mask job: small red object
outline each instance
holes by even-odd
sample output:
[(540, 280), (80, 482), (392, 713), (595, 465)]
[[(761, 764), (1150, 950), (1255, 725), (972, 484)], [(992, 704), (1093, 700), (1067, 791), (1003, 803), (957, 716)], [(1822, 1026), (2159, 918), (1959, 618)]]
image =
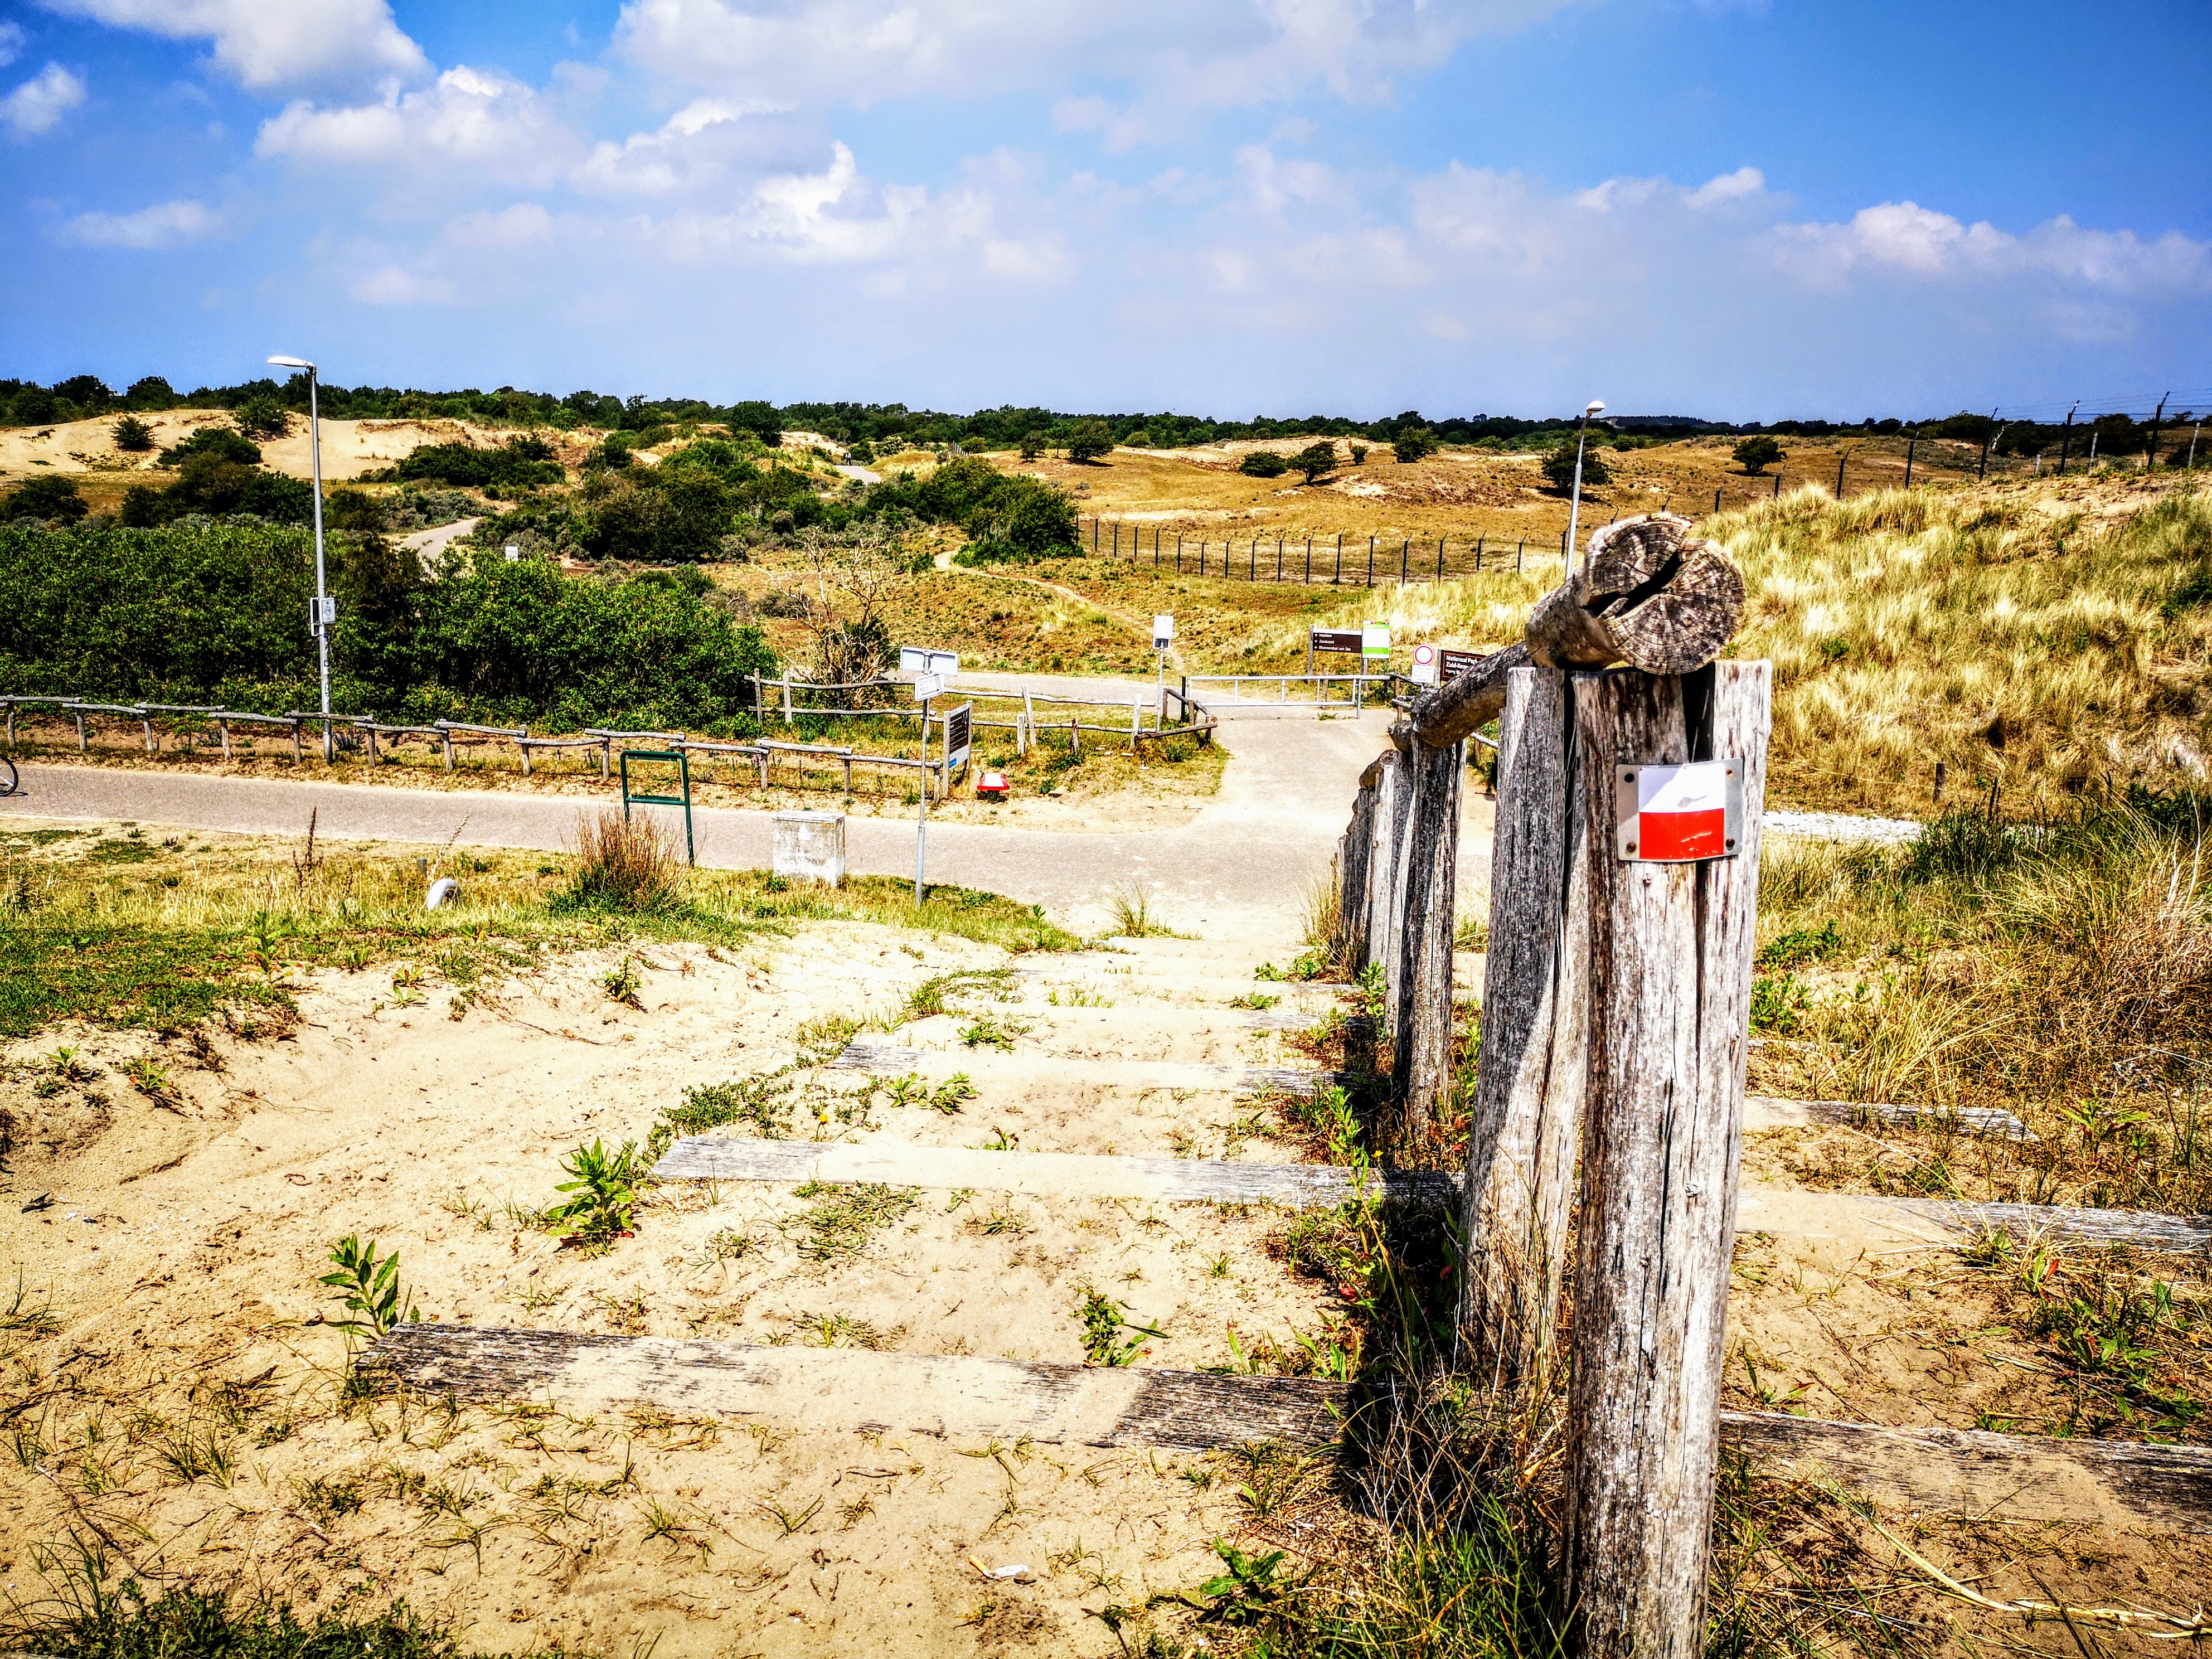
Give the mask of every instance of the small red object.
[(976, 794), (979, 799), (985, 798), (1004, 799), (1009, 792), (1009, 787), (1004, 774), (995, 770), (987, 770), (981, 774), (976, 786)]

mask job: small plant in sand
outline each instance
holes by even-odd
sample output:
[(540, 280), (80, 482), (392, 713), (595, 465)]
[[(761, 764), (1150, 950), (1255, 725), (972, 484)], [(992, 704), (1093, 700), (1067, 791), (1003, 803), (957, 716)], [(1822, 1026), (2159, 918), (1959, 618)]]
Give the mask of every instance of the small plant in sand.
[(399, 1264), (397, 1251), (379, 1256), (374, 1239), (365, 1243), (350, 1234), (335, 1244), (329, 1258), (335, 1270), (322, 1276), (318, 1282), (339, 1291), (348, 1316), (325, 1322), (350, 1334), (381, 1338), (404, 1320), (410, 1322), (419, 1317), (410, 1298), (406, 1297), (398, 1277)]
[(600, 982), (610, 1000), (634, 1008), (642, 1008), (638, 994), (644, 983), (634, 957), (625, 956), (617, 966), (600, 977)]
[[(1132, 1310), (1093, 1288), (1085, 1288), (1073, 1315), (1082, 1327), (1082, 1343), (1088, 1364), (1105, 1367), (1126, 1367), (1147, 1352), (1144, 1338), (1167, 1339), (1168, 1334), (1157, 1327), (1135, 1322), (1127, 1316)], [(1133, 1334), (1124, 1339), (1124, 1332)]]
[(638, 1200), (636, 1184), (644, 1173), (635, 1142), (625, 1142), (618, 1151), (610, 1152), (598, 1138), (587, 1146), (580, 1146), (562, 1160), (562, 1168), (571, 1178), (556, 1189), (576, 1196), (545, 1212), (548, 1223), (566, 1224), (574, 1228), (573, 1237), (586, 1245), (603, 1246), (633, 1231), (634, 1211)]
[(1113, 934), (1129, 938), (1175, 937), (1178, 935), (1150, 909), (1148, 896), (1133, 885), (1118, 891), (1109, 902), (1114, 921)]
[(575, 832), (575, 866), (566, 890), (556, 899), (555, 908), (647, 912), (665, 908), (676, 899), (681, 879), (672, 835), (657, 820), (645, 816), (625, 818), (619, 811), (609, 807), (594, 817), (580, 819)]

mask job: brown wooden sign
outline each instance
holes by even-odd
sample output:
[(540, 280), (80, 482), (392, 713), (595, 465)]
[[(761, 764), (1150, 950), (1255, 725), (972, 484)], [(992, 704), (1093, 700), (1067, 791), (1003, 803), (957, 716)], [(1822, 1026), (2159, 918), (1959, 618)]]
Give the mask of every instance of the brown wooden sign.
[(1326, 629), (1316, 628), (1310, 630), (1310, 647), (1316, 651), (1335, 651), (1358, 653), (1364, 651), (1364, 635), (1359, 629)]
[(1441, 679), (1447, 683), (1475, 669), (1488, 653), (1446, 648), (1441, 652)]

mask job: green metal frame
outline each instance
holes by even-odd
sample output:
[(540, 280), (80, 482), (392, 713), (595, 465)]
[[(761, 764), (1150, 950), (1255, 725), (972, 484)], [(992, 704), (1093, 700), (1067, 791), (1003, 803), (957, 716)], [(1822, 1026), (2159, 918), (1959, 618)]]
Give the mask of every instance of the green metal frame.
[[(687, 862), (696, 866), (696, 852), (693, 831), (691, 791), (688, 767), (688, 752), (683, 750), (635, 750), (625, 749), (620, 756), (622, 797), (625, 823), (629, 820), (632, 804), (664, 805), (683, 809), (686, 831)], [(680, 796), (636, 793), (631, 788), (629, 769), (632, 760), (674, 764), (678, 768), (683, 792)]]

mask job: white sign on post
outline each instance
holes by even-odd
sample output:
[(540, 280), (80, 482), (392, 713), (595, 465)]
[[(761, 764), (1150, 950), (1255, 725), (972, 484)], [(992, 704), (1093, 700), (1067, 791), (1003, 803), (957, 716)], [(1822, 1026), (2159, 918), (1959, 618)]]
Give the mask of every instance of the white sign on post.
[(1439, 666), (1437, 648), (1425, 643), (1413, 648), (1410, 678), (1414, 684), (1432, 686), (1439, 684)]
[(936, 676), (941, 678), (949, 678), (958, 672), (958, 658), (957, 653), (925, 647), (901, 647), (898, 668), (901, 673)]
[(1175, 637), (1175, 623), (1173, 616), (1163, 614), (1155, 616), (1153, 623), (1153, 646), (1156, 651), (1164, 651)]
[(1381, 661), (1386, 663), (1391, 653), (1390, 630), (1388, 625), (1369, 622), (1362, 629), (1362, 655), (1365, 662)]
[(1623, 861), (1689, 861), (1735, 856), (1742, 836), (1743, 793), (1741, 761), (1734, 759), (1683, 764), (1621, 764), (1616, 770), (1617, 857)]
[(915, 702), (925, 703), (933, 697), (945, 693), (945, 684), (944, 678), (935, 675), (926, 674), (913, 682), (913, 697)]

